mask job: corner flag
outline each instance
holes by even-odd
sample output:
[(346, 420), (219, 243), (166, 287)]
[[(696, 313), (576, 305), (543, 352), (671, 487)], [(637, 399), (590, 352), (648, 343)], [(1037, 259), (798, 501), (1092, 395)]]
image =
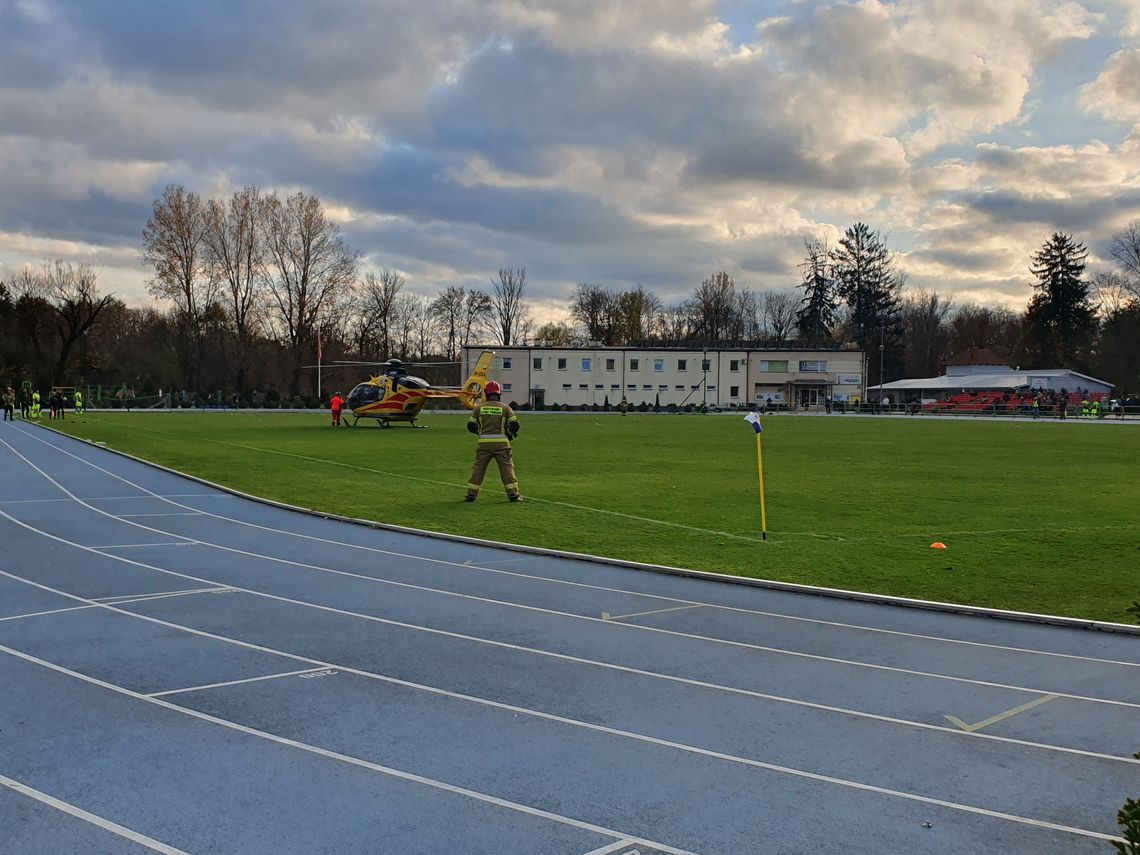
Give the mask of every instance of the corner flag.
[(751, 411), (743, 419), (751, 424), (756, 434), (761, 512), (762, 540), (767, 541), (766, 511), (762, 457), (762, 426), (760, 416), (757, 411)]

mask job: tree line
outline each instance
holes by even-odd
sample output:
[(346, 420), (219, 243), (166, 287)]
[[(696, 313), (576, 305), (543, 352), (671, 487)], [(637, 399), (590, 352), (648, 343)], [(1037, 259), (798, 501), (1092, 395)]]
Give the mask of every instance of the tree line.
[(148, 289), (159, 303), (134, 309), (100, 288), (95, 269), (58, 260), (21, 271), (0, 284), (0, 380), (48, 385), (129, 385), (139, 391), (188, 390), (191, 394), (268, 392), (271, 397), (313, 396), (316, 358), (379, 361), (390, 357), (442, 363), (435, 381), (455, 379), (456, 369), (443, 369), (470, 344), (515, 345), (529, 340), (565, 346), (577, 340), (615, 347), (659, 343), (764, 342), (771, 346), (856, 347), (868, 354), (869, 383), (898, 378), (936, 375), (951, 354), (972, 347), (989, 349), (1023, 367), (1069, 367), (1107, 379), (1126, 393), (1140, 390), (1140, 256), (1140, 220), (1112, 237), (1108, 250), (1116, 268), (1086, 276), (1087, 248), (1070, 235), (1054, 232), (1028, 260), (1033, 294), (1023, 312), (954, 301), (934, 291), (907, 290), (905, 271), (881, 234), (863, 222), (849, 226), (835, 244), (808, 235), (795, 288), (758, 292), (738, 286), (728, 271), (713, 272), (683, 300), (668, 304), (642, 285), (624, 290), (578, 282), (562, 319), (536, 327), (526, 291), (526, 268), (501, 268), (484, 289), (448, 285), (431, 297), (411, 292), (399, 271), (364, 271), (360, 252), (350, 247), (316, 196), (300, 192), (284, 197), (248, 186), (223, 199), (205, 199), (177, 184), (164, 189), (143, 229), (140, 258), (150, 272)]

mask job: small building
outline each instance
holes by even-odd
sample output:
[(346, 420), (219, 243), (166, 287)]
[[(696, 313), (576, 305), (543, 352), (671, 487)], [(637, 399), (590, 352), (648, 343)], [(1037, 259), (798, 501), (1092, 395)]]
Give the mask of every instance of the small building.
[(1045, 369), (1025, 370), (1009, 366), (1006, 361), (990, 350), (971, 348), (947, 360), (945, 374), (936, 377), (899, 380), (868, 388), (868, 396), (873, 399), (889, 397), (896, 403), (917, 400), (924, 403), (944, 401), (956, 396), (996, 394), (1025, 395), (1034, 390), (1057, 392), (1064, 390), (1071, 394), (1081, 393), (1090, 397), (1101, 398), (1107, 396), (1113, 388), (1111, 383), (1068, 369)]
[[(704, 347), (685, 342), (647, 344), (643, 346), (605, 347), (593, 342), (582, 342), (567, 347), (538, 344), (494, 348), (495, 356), (490, 375), (503, 384), (503, 399), (539, 408), (555, 404), (572, 406), (618, 404), (624, 395), (630, 405), (673, 407), (704, 404), (712, 408), (746, 407), (765, 402), (788, 407), (823, 407), (826, 397), (842, 402), (861, 395), (863, 379), (863, 353), (855, 350), (806, 348), (792, 343), (777, 345), (765, 342), (730, 342)], [(486, 346), (472, 345), (464, 349), (464, 368), (469, 370)]]

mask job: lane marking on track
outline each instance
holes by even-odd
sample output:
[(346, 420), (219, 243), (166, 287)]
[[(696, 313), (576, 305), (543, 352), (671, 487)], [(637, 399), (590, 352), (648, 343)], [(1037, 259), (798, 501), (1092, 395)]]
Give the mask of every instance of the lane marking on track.
[[(1140, 662), (1133, 662), (944, 637), (820, 619), (754, 609), (709, 603), (585, 583), (483, 566), (494, 562), (465, 561), (462, 565), (456, 562), (334, 540), (271, 527), (194, 508), (174, 502), (168, 502), (174, 506), (198, 511), (203, 515), (251, 528), (388, 556), (426, 562), (448, 567), (464, 567), (478, 569), (490, 573), (550, 583), (692, 605), (700, 605), (710, 608), (733, 612), (881, 634), (1026, 654), (1068, 659), (1129, 667), (1140, 667)], [(63, 448), (25, 431), (19, 431), (30, 438), (130, 486), (146, 491), (153, 497), (166, 500), (170, 497), (154, 493), (135, 483)], [(364, 577), (380, 582), (388, 581), (377, 577)], [(526, 560), (534, 555), (525, 558), (504, 560)], [(226, 498), (237, 498), (222, 493)]]
[(233, 590), (223, 587), (209, 587), (145, 594), (119, 595), (92, 599), (97, 602), (115, 603), (134, 602), (202, 593), (218, 593)]
[(975, 724), (971, 725), (954, 716), (948, 715), (944, 717), (966, 732), (974, 732), (997, 722), (1007, 719), (1058, 698), (1058, 695), (1053, 694), (1042, 697), (996, 715)]
[(197, 541), (189, 540), (184, 541), (150, 543), (97, 545), (90, 547), (95, 550), (125, 549), (132, 548), (162, 547), (171, 546), (188, 546), (199, 545)]
[(0, 774), (0, 784), (12, 790), (123, 838), (165, 855), (189, 855), (184, 851), (173, 847), (100, 816), (94, 814), (6, 776)]
[(640, 855), (640, 852), (635, 848), (638, 844), (637, 840), (629, 839), (625, 839), (609, 844), (586, 853), (583, 855), (615, 855), (620, 852), (620, 855)]
[(321, 673), (326, 669), (316, 668), (311, 668), (254, 677), (193, 686), (179, 689), (167, 690), (158, 692), (146, 693), (146, 697), (155, 698), (238, 685), (287, 677), (317, 673)]
[(82, 605), (84, 606), (77, 606), (61, 608), (43, 611), (0, 617), (0, 622), (17, 620), (39, 616), (56, 614), (65, 612), (76, 611), (91, 608), (92, 606)]
[(602, 612), (602, 619), (608, 621), (615, 621), (644, 616), (669, 612), (673, 612), (704, 607), (699, 604), (694, 604), (653, 610), (621, 615), (612, 615), (607, 612)]
[[(583, 729), (709, 758), (878, 795), (883, 795), (1040, 828), (1109, 841), (1117, 841), (1121, 838), (1095, 831), (1008, 813), (798, 769), (689, 745), (607, 726), (423, 685), (400, 679), (284, 652), (173, 624), (166, 624), (195, 634), (230, 642), (319, 666), (426, 692)], [(356, 763), (373, 765), (366, 761), (274, 735), (202, 713), (120, 687), (1, 645), (0, 651), (85, 681), (152, 703), (156, 703), (250, 733), (266, 736), (304, 750), (310, 750)], [(590, 826), (594, 830), (622, 839), (629, 837), (598, 826)], [(669, 852), (678, 851), (635, 837), (638, 842)], [(119, 611), (116, 607), (99, 604), (101, 608)], [(587, 826), (579, 820), (570, 820), (581, 827)], [(508, 803), (534, 811), (539, 809)], [(419, 778), (403, 771), (399, 774)], [(393, 771), (384, 766), (377, 770)]]
[[(226, 589), (271, 600), (355, 618), (504, 649), (510, 649), (559, 660), (592, 666), (755, 698), (914, 728), (992, 740), (1033, 748), (1119, 762), (1138, 763), (1136, 759), (982, 733), (970, 733), (954, 728), (903, 719), (733, 687), (564, 654), (369, 615), (241, 587), (233, 587)], [(102, 553), (32, 526), (0, 509), (0, 515), (20, 526), (55, 541), (132, 565), (177, 577), (210, 584), (222, 584), (211, 580), (148, 564), (112, 554)], [(1, 570), (0, 575), (73, 599), (87, 600)], [(1119, 701), (1099, 700), (1103, 704), (1132, 707), (1140, 705)], [(639, 628), (636, 624), (617, 623), (612, 625)], [(143, 617), (133, 612), (124, 612), (133, 616)], [(165, 622), (152, 618), (144, 618), (160, 623)], [(1081, 696), (1065, 696), (1084, 700)]]
[[(70, 677), (126, 696), (229, 729), (279, 744), (407, 781), (417, 783), (507, 809), (623, 840), (631, 840), (673, 855), (693, 855), (697, 854), (641, 838), (632, 838), (628, 835), (597, 825), (412, 773), (379, 764), (257, 729), (137, 692), (78, 672), (0, 644), (0, 652)], [(187, 854), (171, 850), (177, 855)]]
[(123, 514), (117, 515), (123, 518), (150, 517), (192, 516), (203, 515), (198, 511), (192, 511), (190, 512), (163, 512), (145, 513)]

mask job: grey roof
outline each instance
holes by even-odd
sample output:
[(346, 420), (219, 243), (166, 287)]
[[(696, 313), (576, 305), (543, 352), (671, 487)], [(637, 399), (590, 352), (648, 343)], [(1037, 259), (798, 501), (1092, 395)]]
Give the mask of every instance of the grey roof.
[[(928, 378), (906, 379), (882, 384), (881, 391), (960, 390), (1010, 390), (1030, 387), (1030, 377), (1070, 377), (1090, 383), (1094, 383), (1111, 389), (1114, 384), (1067, 369), (1044, 369), (1029, 371), (1010, 371), (987, 374), (946, 375)], [(867, 388), (879, 390), (878, 385)]]

